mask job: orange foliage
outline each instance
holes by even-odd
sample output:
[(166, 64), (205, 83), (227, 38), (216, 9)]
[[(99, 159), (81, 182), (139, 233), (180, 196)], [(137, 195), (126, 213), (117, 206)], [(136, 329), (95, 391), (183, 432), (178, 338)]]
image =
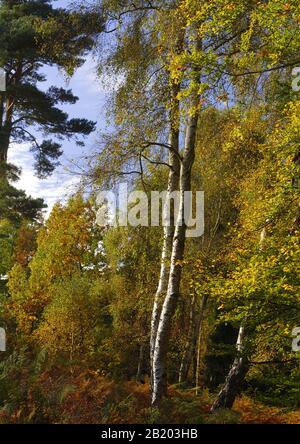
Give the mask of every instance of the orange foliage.
[(284, 413), (278, 408), (274, 407), (270, 407), (256, 402), (253, 400), (246, 397), (242, 397), (237, 399), (234, 405), (234, 410), (240, 413), (242, 423), (255, 424), (300, 424), (300, 410), (294, 412)]
[[(213, 416), (209, 412), (212, 400), (207, 391), (203, 391), (202, 395), (196, 397), (193, 391), (181, 391), (173, 387), (169, 387), (169, 397), (163, 401), (160, 411), (150, 408), (150, 390), (148, 384), (139, 384), (133, 381), (117, 382), (106, 378), (94, 371), (75, 369), (62, 373), (61, 369), (52, 369), (51, 372), (44, 372), (28, 390), (27, 399), (19, 405), (14, 412), (9, 415), (6, 410), (0, 411), (0, 423), (38, 423), (101, 424), (166, 423), (171, 424), (198, 423), (211, 423)], [(278, 408), (265, 406), (247, 397), (243, 396), (236, 400), (232, 412), (221, 411), (212, 423), (231, 423), (232, 419), (240, 423), (253, 424), (300, 424), (300, 410), (287, 413), (282, 411)]]

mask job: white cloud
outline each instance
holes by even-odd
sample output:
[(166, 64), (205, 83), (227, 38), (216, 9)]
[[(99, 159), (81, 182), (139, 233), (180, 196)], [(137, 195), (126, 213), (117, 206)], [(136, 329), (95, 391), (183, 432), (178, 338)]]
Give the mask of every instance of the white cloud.
[[(86, 141), (86, 147), (84, 151), (69, 140), (63, 143), (64, 154), (60, 160), (62, 164), (53, 174), (52, 176), (44, 180), (40, 180), (34, 175), (33, 162), (33, 157), (28, 143), (12, 144), (9, 149), (8, 158), (9, 162), (16, 165), (22, 169), (22, 173), (20, 181), (15, 185), (19, 188), (25, 190), (27, 194), (35, 198), (43, 198), (48, 206), (47, 214), (48, 216), (55, 202), (60, 201), (65, 201), (67, 197), (75, 191), (80, 181), (80, 176), (72, 175), (65, 170), (65, 167), (69, 167), (72, 163), (71, 158), (76, 163), (82, 164), (82, 156), (88, 156), (89, 152), (93, 151), (96, 136), (95, 133), (89, 136)], [(42, 69), (48, 80), (39, 84), (39, 87), (46, 91), (52, 85), (59, 87), (70, 88), (79, 99), (76, 105), (64, 105), (63, 108), (71, 117), (80, 117), (90, 119), (97, 122), (98, 129), (105, 129), (105, 102), (108, 91), (112, 91), (116, 84), (116, 80), (108, 79), (104, 82), (98, 79), (97, 72), (97, 62), (93, 57), (89, 56), (84, 65), (77, 70), (72, 78), (68, 79), (54, 67), (43, 67)]]
[(46, 212), (46, 216), (49, 215), (54, 204), (58, 201), (65, 201), (75, 190), (80, 181), (80, 176), (72, 176), (63, 171), (63, 168), (59, 168), (54, 172), (52, 176), (45, 180), (38, 179), (34, 174), (33, 161), (28, 144), (14, 144), (9, 149), (8, 161), (21, 168), (22, 170), (21, 180), (15, 185), (20, 189), (25, 190), (27, 194), (35, 198), (43, 198), (49, 207)]

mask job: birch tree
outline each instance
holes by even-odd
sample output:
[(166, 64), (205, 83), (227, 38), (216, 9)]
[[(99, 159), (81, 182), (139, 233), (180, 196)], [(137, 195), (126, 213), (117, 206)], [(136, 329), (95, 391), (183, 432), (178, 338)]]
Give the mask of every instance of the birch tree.
[[(179, 296), (182, 267), (182, 261), (184, 257), (184, 253), (187, 227), (186, 220), (185, 193), (191, 191), (192, 170), (195, 156), (196, 133), (199, 114), (199, 100), (198, 89), (195, 89), (191, 97), (190, 107), (188, 114), (186, 127), (184, 148), (180, 168), (180, 178), (179, 182), (180, 198), (178, 217), (175, 223), (174, 237), (172, 242), (170, 270), (167, 291), (162, 307), (160, 318), (158, 325), (153, 356), (153, 379), (152, 404), (157, 405), (166, 391), (167, 382), (166, 365), (167, 352), (172, 318), (176, 307), (176, 303)], [(194, 45), (196, 51), (200, 49), (201, 44), (196, 33), (190, 37)], [(196, 71), (194, 80), (197, 86), (199, 80), (200, 74)]]
[[(178, 162), (180, 166), (179, 187), (181, 198), (178, 220), (174, 221), (174, 229), (164, 229), (160, 277), (155, 297), (151, 327), (150, 351), (152, 392), (152, 403), (157, 406), (166, 391), (167, 355), (173, 317), (179, 296), (186, 240), (186, 227), (184, 223), (184, 191), (191, 191), (191, 181), (195, 156), (196, 134), (200, 112), (222, 96), (228, 104), (236, 99), (243, 89), (243, 97), (252, 105), (251, 93), (258, 100), (257, 91), (261, 85), (262, 76), (287, 67), (297, 63), (297, 45), (293, 38), (292, 55), (288, 60), (285, 44), (291, 36), (279, 37), (274, 21), (284, 23), (286, 18), (280, 19), (277, 9), (270, 4), (247, 3), (237, 0), (229, 4), (222, 0), (217, 0), (208, 3), (186, 0), (166, 3), (142, 1), (133, 3), (125, 2), (121, 5), (111, 1), (101, 2), (105, 6), (109, 5), (108, 21), (118, 25), (106, 31), (117, 31), (117, 49), (109, 60), (123, 78), (115, 96), (114, 114), (118, 126), (114, 136), (107, 138), (106, 147), (98, 159), (101, 164), (101, 171), (118, 176), (137, 174), (144, 180), (147, 172), (146, 163), (168, 166), (171, 170), (168, 182), (168, 194), (175, 186), (177, 173), (172, 172), (175, 156), (174, 148), (184, 137), (184, 148), (179, 150)], [(170, 98), (168, 84), (174, 78), (181, 89), (177, 95), (179, 112), (178, 129), (185, 125), (185, 134), (168, 134), (167, 128), (174, 130), (172, 119), (166, 118)], [(183, 49), (178, 53), (169, 51), (177, 40), (172, 33), (166, 45), (166, 30), (158, 25), (179, 16), (182, 23), (180, 29), (184, 30)], [(157, 158), (158, 146), (166, 151), (162, 157)], [(152, 121), (143, 119), (142, 113), (155, 117)], [(160, 85), (159, 90), (162, 94), (154, 94), (154, 85)], [(265, 58), (261, 54), (267, 48), (269, 57)], [(149, 76), (151, 71), (151, 88), (147, 88)], [(125, 44), (131, 48), (130, 54), (125, 48)], [(157, 111), (162, 103), (162, 115)], [(294, 7), (293, 11), (294, 17), (298, 13)], [(191, 32), (195, 34), (195, 39), (191, 39)], [(149, 63), (146, 54), (151, 56)], [(96, 170), (96, 177), (101, 173)], [(126, 106), (127, 113), (122, 112)], [(166, 152), (169, 158), (166, 162)]]
[[(290, 352), (290, 344), (285, 344), (284, 332), (292, 319), (299, 319), (297, 298), (295, 289), (298, 285), (299, 280), (293, 264), (299, 254), (299, 248), (294, 245), (299, 235), (294, 225), (298, 212), (298, 189), (292, 186), (295, 172), (298, 168), (295, 161), (297, 157), (297, 146), (293, 141), (293, 135), (299, 126), (299, 118), (294, 116), (299, 104), (289, 103), (286, 108), (286, 120), (280, 129), (275, 124), (271, 133), (259, 148), (263, 154), (256, 168), (241, 182), (240, 216), (241, 232), (247, 231), (248, 247), (243, 251), (238, 265), (222, 291), (225, 298), (229, 287), (232, 299), (227, 301), (227, 309), (231, 310), (234, 304), (235, 314), (232, 319), (241, 321), (236, 348), (237, 353), (224, 384), (212, 406), (212, 411), (221, 408), (231, 408), (250, 368), (259, 362), (271, 363), (277, 359), (280, 363)], [(272, 346), (278, 334), (280, 347)], [(259, 232), (259, 241), (255, 238)], [(289, 308), (287, 313), (284, 307)]]

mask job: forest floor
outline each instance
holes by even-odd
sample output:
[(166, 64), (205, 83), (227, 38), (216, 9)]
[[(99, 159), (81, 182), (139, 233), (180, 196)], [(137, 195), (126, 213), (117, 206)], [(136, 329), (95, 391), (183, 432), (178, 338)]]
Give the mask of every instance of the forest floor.
[(191, 390), (179, 390), (176, 386), (169, 387), (169, 398), (164, 400), (160, 410), (150, 407), (149, 384), (139, 384), (133, 381), (123, 382), (115, 382), (104, 377), (95, 372), (89, 371), (65, 374), (57, 370), (53, 372), (45, 372), (27, 387), (25, 382), (19, 385), (18, 402), (6, 404), (0, 411), (0, 423), (66, 423), (77, 424), (81, 423), (96, 424), (114, 423), (119, 424), (133, 423), (158, 424), (241, 424), (300, 424), (300, 410), (293, 411), (276, 407), (271, 407), (257, 402), (249, 397), (242, 395), (236, 401), (232, 410), (219, 410), (213, 414), (209, 412), (213, 397), (205, 388), (197, 397)]

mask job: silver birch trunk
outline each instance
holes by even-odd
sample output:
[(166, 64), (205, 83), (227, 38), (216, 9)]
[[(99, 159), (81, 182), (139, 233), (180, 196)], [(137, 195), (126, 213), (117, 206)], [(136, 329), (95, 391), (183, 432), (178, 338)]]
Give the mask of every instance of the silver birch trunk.
[(226, 378), (224, 386), (223, 386), (211, 408), (211, 413), (218, 409), (230, 409), (233, 405), (236, 397), (239, 392), (242, 383), (248, 371), (249, 367), (249, 362), (247, 358), (243, 353), (243, 344), (245, 333), (245, 328), (243, 322), (240, 327), (236, 345), (237, 355), (234, 361)]
[[(169, 277), (173, 240), (175, 229), (174, 212), (172, 206), (170, 209), (170, 225), (164, 227), (162, 251), (160, 261), (160, 275), (158, 285), (154, 299), (151, 321), (150, 344), (150, 360), (151, 376), (150, 378), (151, 390), (153, 390), (153, 362), (155, 345), (159, 320), (161, 313), (163, 299), (165, 298), (167, 290)], [(171, 85), (170, 91), (171, 97), (169, 143), (170, 147), (169, 156), (169, 163), (170, 167), (167, 190), (166, 202), (163, 211), (163, 220), (166, 220), (168, 209), (168, 201), (172, 193), (179, 189), (180, 167), (179, 142), (180, 130), (180, 104), (178, 98), (181, 88), (181, 84), (170, 79)], [(175, 47), (175, 51), (179, 54), (182, 50), (184, 41), (185, 32), (183, 28), (178, 30), (178, 35)]]
[[(233, 404), (238, 393), (241, 385), (249, 369), (249, 361), (247, 357), (243, 352), (243, 343), (245, 335), (245, 330), (246, 320), (243, 320), (240, 326), (236, 347), (237, 349), (237, 355), (229, 372), (225, 381), (225, 383), (213, 405), (211, 408), (211, 412), (221, 408), (232, 408)], [(264, 247), (265, 240), (267, 236), (267, 230), (264, 226), (260, 234), (259, 246), (259, 250), (262, 251)], [(249, 325), (248, 328), (249, 331)]]
[(158, 405), (165, 394), (167, 389), (166, 366), (166, 362), (172, 318), (174, 313), (179, 295), (181, 278), (182, 266), (181, 262), (184, 256), (186, 233), (187, 228), (184, 219), (184, 211), (185, 191), (191, 191), (191, 176), (195, 155), (196, 131), (198, 121), (198, 94), (192, 101), (192, 109), (197, 110), (193, 114), (188, 116), (185, 141), (185, 145), (180, 172), (180, 207), (173, 240), (171, 262), (167, 293), (162, 308), (161, 314), (158, 325), (153, 357), (152, 373), (153, 377), (152, 398), (152, 405)]
[[(170, 207), (170, 224), (164, 227), (162, 251), (160, 262), (160, 275), (157, 289), (154, 300), (151, 321), (150, 346), (151, 385), (153, 385), (153, 375), (152, 371), (153, 367), (153, 358), (158, 325), (162, 306), (162, 302), (166, 294), (167, 290), (169, 276), (172, 247), (175, 226), (173, 209)], [(163, 210), (163, 220), (165, 220), (169, 210), (168, 207), (168, 201), (172, 193), (178, 190), (179, 186), (180, 167), (179, 146), (179, 124), (178, 120), (179, 112), (179, 104), (176, 98), (180, 89), (180, 85), (174, 85), (172, 93), (174, 100), (174, 105), (170, 115), (171, 125), (169, 139), (169, 144), (171, 148), (169, 154), (169, 163), (170, 167), (166, 200)]]

